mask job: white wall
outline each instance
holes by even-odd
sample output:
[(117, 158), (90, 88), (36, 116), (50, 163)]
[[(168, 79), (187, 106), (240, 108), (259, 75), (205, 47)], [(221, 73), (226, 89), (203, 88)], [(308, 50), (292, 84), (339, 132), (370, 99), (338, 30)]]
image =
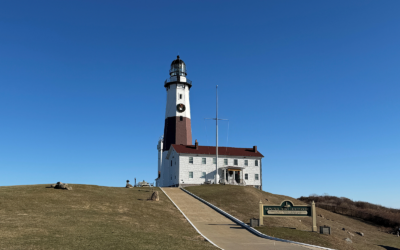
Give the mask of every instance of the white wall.
[[(186, 117), (190, 119), (191, 118), (189, 93), (189, 88), (187, 85), (183, 84), (171, 84), (167, 90), (167, 101), (165, 118), (171, 117), (180, 116)], [(184, 104), (186, 108), (185, 112), (179, 113), (177, 110), (177, 104), (181, 104), (180, 103)], [(179, 99), (179, 95), (182, 94), (182, 99)]]
[[(179, 160), (178, 155), (177, 155), (175, 150), (171, 147), (170, 152), (171, 150), (171, 153), (167, 159), (167, 156), (169, 151), (164, 151), (163, 154), (163, 158), (161, 171), (160, 186), (171, 186), (177, 184), (179, 184)], [(172, 167), (171, 164), (171, 160), (172, 162)]]
[[(208, 155), (200, 155), (178, 154), (173, 147), (169, 148), (171, 152), (167, 160), (168, 151), (164, 151), (161, 170), (160, 186), (170, 186), (178, 184), (201, 184), (206, 181), (210, 181), (214, 182), (215, 178), (215, 174), (216, 164), (213, 164), (213, 159), (216, 156)], [(261, 175), (260, 170), (261, 162), (261, 158), (247, 157), (241, 157), (223, 156), (223, 155), (218, 158), (219, 168), (219, 178), (222, 179), (223, 172), (220, 168), (225, 167), (224, 163), (224, 159), (228, 159), (228, 166), (234, 166), (234, 159), (238, 159), (238, 166), (244, 168), (243, 173), (243, 178), (247, 186), (248, 185), (261, 185)], [(206, 172), (206, 178), (201, 178), (202, 172)], [(189, 162), (189, 157), (193, 157), (193, 164)], [(206, 158), (206, 164), (202, 164), (202, 158)], [(189, 172), (193, 172), (193, 178), (189, 178)], [(245, 160), (248, 160), (248, 166), (243, 165)], [(245, 180), (245, 174), (248, 173), (248, 180)], [(258, 166), (255, 166), (255, 160), (258, 160)], [(258, 174), (258, 180), (255, 180), (255, 174)], [(171, 164), (171, 159), (172, 161), (172, 167)]]
[[(179, 158), (180, 171), (179, 172), (180, 179), (179, 180), (181, 184), (183, 179), (185, 184), (200, 184), (207, 180), (214, 181), (215, 177), (214, 177), (216, 166), (216, 164), (213, 164), (213, 159), (216, 156), (204, 155), (193, 155), (193, 164), (189, 163), (189, 158), (192, 155), (182, 154)], [(221, 167), (225, 167), (224, 163), (224, 159), (228, 159), (228, 166), (234, 166), (234, 159), (238, 159), (238, 167), (244, 167), (243, 174), (243, 180), (247, 172), (249, 179), (245, 181), (247, 185), (261, 185), (261, 177), (260, 172), (261, 158), (257, 158), (224, 156), (219, 156), (218, 162), (220, 179), (222, 178), (222, 172)], [(206, 171), (206, 178), (201, 178), (201, 173)], [(206, 158), (206, 164), (202, 164), (202, 158)], [(244, 160), (248, 160), (248, 166), (244, 166)], [(189, 172), (193, 172), (193, 178), (189, 178)], [(258, 174), (259, 180), (255, 180), (255, 174)], [(258, 166), (255, 166), (255, 162), (256, 158), (258, 161)]]

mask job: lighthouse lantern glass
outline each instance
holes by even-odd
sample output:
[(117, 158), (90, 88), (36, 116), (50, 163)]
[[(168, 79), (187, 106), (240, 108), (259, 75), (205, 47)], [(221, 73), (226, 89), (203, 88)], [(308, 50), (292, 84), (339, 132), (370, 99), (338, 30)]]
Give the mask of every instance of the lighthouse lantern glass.
[(170, 76), (182, 76), (186, 77), (187, 73), (186, 70), (186, 66), (184, 62), (178, 56), (176, 60), (175, 60), (171, 63)]
[(186, 68), (185, 64), (179, 63), (180, 64), (175, 64), (171, 65), (170, 75), (172, 76), (176, 76), (178, 75), (182, 76), (186, 76)]

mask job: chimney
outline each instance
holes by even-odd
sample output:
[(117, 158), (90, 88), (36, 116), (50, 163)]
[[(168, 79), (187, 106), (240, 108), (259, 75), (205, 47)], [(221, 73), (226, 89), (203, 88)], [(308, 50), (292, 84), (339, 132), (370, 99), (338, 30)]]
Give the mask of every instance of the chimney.
[(253, 150), (256, 154), (257, 152), (257, 146), (253, 146)]
[(198, 142), (196, 138), (195, 143), (195, 149), (198, 150)]

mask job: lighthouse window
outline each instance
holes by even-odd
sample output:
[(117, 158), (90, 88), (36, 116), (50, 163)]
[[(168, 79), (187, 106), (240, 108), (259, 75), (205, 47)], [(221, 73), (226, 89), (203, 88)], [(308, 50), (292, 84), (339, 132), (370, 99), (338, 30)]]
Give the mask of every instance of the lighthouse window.
[(180, 121), (183, 121), (183, 117), (181, 115), (180, 117)]
[(172, 159), (171, 161), (171, 167), (172, 165)]
[(179, 97), (179, 99), (182, 99), (182, 94), (180, 94)]
[(189, 163), (193, 164), (193, 157), (189, 157)]

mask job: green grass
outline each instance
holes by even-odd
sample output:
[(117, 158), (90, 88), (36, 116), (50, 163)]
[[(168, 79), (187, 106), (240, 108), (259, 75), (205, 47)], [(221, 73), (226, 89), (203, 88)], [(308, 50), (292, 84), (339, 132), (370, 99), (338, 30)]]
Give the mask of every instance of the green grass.
[(74, 189), (70, 191), (50, 188), (44, 188), (49, 185), (31, 185), (27, 186), (18, 186), (0, 187), (0, 249), (217, 249), (202, 238), (186, 220), (162, 192), (158, 189), (160, 196), (160, 202), (146, 200), (150, 197), (149, 189), (141, 188), (135, 188), (131, 189), (88, 185), (71, 185)]
[[(360, 250), (400, 250), (400, 240), (397, 236), (385, 233), (385, 229), (358, 219), (333, 213), (319, 208), (317, 208), (317, 227), (325, 225), (330, 226), (333, 234), (329, 236), (311, 232), (312, 221), (310, 217), (274, 217), (264, 218), (264, 226), (256, 229), (262, 232), (262, 233), (284, 239), (338, 249), (345, 250), (355, 249)], [(246, 187), (226, 185), (203, 185), (201, 186), (186, 187), (187, 190), (213, 204), (246, 223), (249, 223), (250, 218), (259, 218), (259, 201), (271, 205), (279, 204), (284, 200), (291, 200), (296, 205), (304, 205), (305, 203), (291, 197), (264, 192), (251, 187)], [(353, 243), (349, 244), (344, 241), (345, 238), (351, 238)], [(366, 235), (364, 237), (357, 235), (356, 232), (362, 232)], [(352, 233), (355, 236), (351, 236), (348, 232)]]

